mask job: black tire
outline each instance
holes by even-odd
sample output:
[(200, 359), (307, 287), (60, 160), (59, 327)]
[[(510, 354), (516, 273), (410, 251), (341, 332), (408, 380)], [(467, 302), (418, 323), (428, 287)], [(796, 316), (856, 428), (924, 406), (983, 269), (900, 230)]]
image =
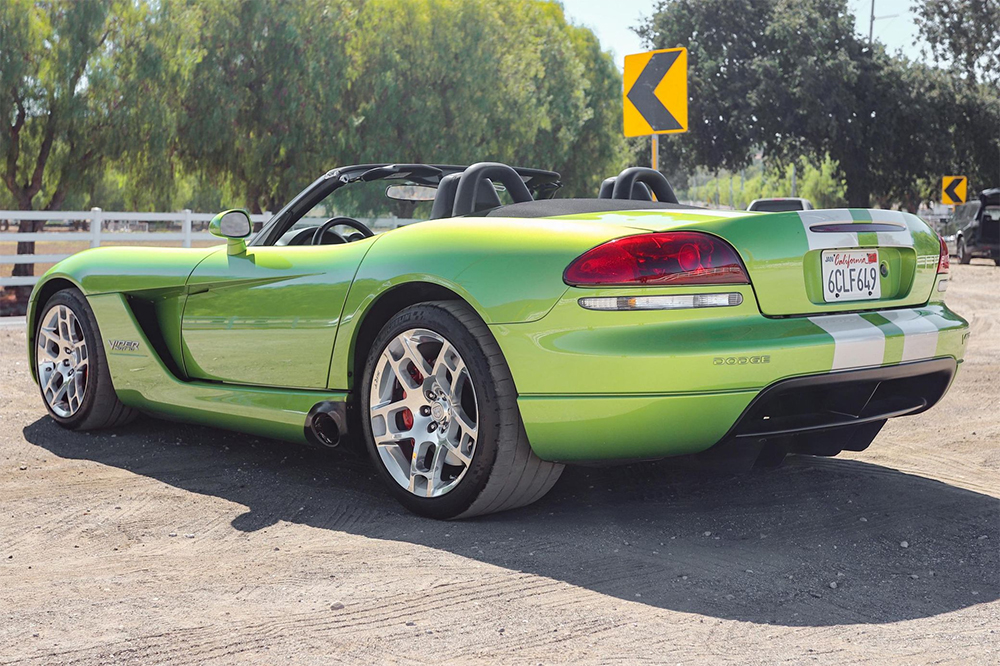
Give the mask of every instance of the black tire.
[[(465, 518), (522, 507), (539, 499), (555, 484), (562, 472), (563, 465), (540, 460), (531, 450), (518, 410), (516, 389), (508, 367), (500, 349), (488, 328), (472, 308), (460, 301), (435, 301), (410, 306), (397, 313), (383, 328), (376, 338), (366, 363), (360, 387), (361, 422), (366, 446), (379, 475), (399, 502), (416, 514), (439, 519)], [(458, 485), (444, 495), (432, 498), (418, 497), (399, 485), (387, 470), (376, 449), (370, 414), (370, 391), (376, 366), (384, 350), (395, 337), (406, 330), (417, 327), (430, 330), (442, 336), (455, 347), (464, 360), (477, 397), (479, 433), (471, 463)]]
[(119, 427), (134, 419), (138, 412), (121, 403), (114, 389), (98, 324), (90, 307), (83, 295), (77, 289), (64, 289), (57, 292), (42, 306), (35, 331), (36, 344), (47, 313), (54, 306), (63, 305), (73, 312), (82, 332), (88, 351), (87, 375), (83, 398), (78, 409), (71, 416), (61, 416), (53, 411), (45, 397), (43, 384), (39, 380), (39, 390), (48, 413), (60, 426), (72, 430), (90, 430)]
[(958, 237), (956, 253), (961, 264), (970, 264), (972, 256), (968, 251), (964, 237)]

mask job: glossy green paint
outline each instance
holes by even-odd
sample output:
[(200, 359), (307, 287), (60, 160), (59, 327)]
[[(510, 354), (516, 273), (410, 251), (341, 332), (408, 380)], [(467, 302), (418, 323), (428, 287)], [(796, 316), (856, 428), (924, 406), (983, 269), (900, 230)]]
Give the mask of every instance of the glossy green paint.
[[(172, 419), (221, 427), (257, 435), (301, 442), (305, 441), (304, 426), (307, 413), (316, 403), (324, 400), (341, 401), (347, 399), (344, 392), (308, 391), (239, 386), (202, 382), (184, 382), (174, 377), (155, 353), (121, 294), (89, 295), (88, 300), (98, 321), (106, 355), (119, 399), (127, 405)], [(111, 350), (110, 340), (138, 341), (137, 351), (127, 352)]]
[(756, 395), (757, 391), (741, 391), (677, 395), (519, 396), (518, 404), (533, 451), (543, 459), (564, 462), (595, 461), (605, 459), (633, 460), (652, 459), (699, 452), (720, 440)]
[(487, 323), (528, 322), (543, 318), (567, 288), (562, 279), (562, 272), (573, 259), (598, 244), (636, 231), (616, 225), (565, 220), (486, 218), (460, 218), (425, 222), (405, 227), (380, 235), (359, 270), (348, 297), (330, 369), (330, 388), (350, 388), (357, 328), (376, 300), (394, 288), (407, 283), (430, 283), (449, 289), (471, 305)]
[(27, 315), (27, 336), (29, 362), (33, 377), (35, 372), (34, 345), (35, 322), (40, 306), (39, 297), (48, 283), (56, 280), (73, 285), (87, 296), (108, 293), (125, 293), (136, 298), (148, 299), (156, 304), (162, 335), (173, 344), (169, 352), (180, 365), (180, 315), (186, 295), (186, 281), (195, 266), (207, 256), (221, 249), (217, 247), (201, 248), (122, 247), (112, 246), (81, 251), (52, 266), (37, 283), (29, 300)]
[(196, 265), (219, 248), (102, 247), (79, 252), (53, 266), (43, 277), (39, 284), (55, 277), (64, 277), (74, 282), (86, 295), (121, 292), (140, 295), (172, 288), (182, 291), (189, 276)]
[[(360, 326), (377, 301), (401, 286), (422, 282), (444, 287), (471, 305), (490, 327), (511, 368), (528, 437), (539, 456), (559, 460), (652, 458), (698, 451), (712, 445), (726, 432), (761, 388), (781, 379), (851, 367), (851, 357), (825, 327), (824, 315), (843, 311), (879, 345), (876, 356), (862, 364), (888, 365), (906, 360), (914, 347), (899, 316), (933, 322), (934, 345), (921, 344), (924, 356), (963, 359), (968, 324), (944, 306), (936, 274), (937, 239), (920, 219), (900, 213), (912, 243), (879, 245), (878, 252), (890, 269), (881, 301), (825, 304), (818, 286), (821, 250), (812, 248), (804, 219), (795, 213), (762, 214), (678, 209), (674, 211), (635, 211), (543, 219), (463, 218), (420, 223), (348, 245), (257, 247), (230, 255), (223, 246), (211, 249), (107, 248), (81, 253), (57, 265), (42, 280), (63, 278), (80, 287), (94, 306), (106, 347), (109, 339), (140, 340), (141, 354), (108, 353), (116, 389), (125, 403), (174, 418), (300, 441), (306, 412), (319, 400), (348, 398)], [(594, 246), (621, 236), (672, 229), (704, 231), (728, 240), (739, 250), (753, 284), (596, 290), (566, 287), (561, 274), (572, 260)], [(581, 297), (736, 292), (744, 297), (740, 306), (676, 311), (604, 312), (585, 310), (578, 302)], [(136, 319), (138, 311), (150, 312), (166, 350), (160, 359)], [(865, 221), (868, 211), (833, 211), (835, 219)], [(873, 234), (858, 234), (856, 247), (872, 247), (880, 240)]]
[[(601, 213), (574, 217), (619, 224), (650, 231), (691, 230), (707, 232), (723, 238), (737, 249), (750, 275), (761, 312), (767, 315), (815, 314), (912, 306), (926, 303), (935, 280), (939, 247), (937, 236), (924, 222), (914, 215), (893, 211), (873, 211), (846, 209), (761, 214), (741, 211), (693, 211), (681, 209), (675, 212), (653, 211), (631, 211), (613, 214)], [(890, 215), (893, 223), (903, 224), (912, 238), (910, 247), (890, 247), (873, 233), (858, 233), (857, 244), (844, 244), (840, 247), (880, 248), (880, 259), (890, 263), (890, 276), (881, 278), (883, 296), (880, 300), (827, 303), (823, 300), (821, 282), (821, 249), (811, 249), (806, 218), (823, 214), (829, 222), (860, 223), (871, 222), (873, 213), (878, 219)], [(832, 239), (837, 235), (813, 235), (813, 241)]]
[(275, 247), (252, 247), (238, 256), (217, 251), (199, 264), (188, 281), (188, 295), (183, 317), (184, 360), (188, 375), (193, 378), (223, 381), (230, 383), (317, 389), (326, 388), (334, 342), (347, 294), (359, 265), (374, 242), (374, 238), (341, 245)]
[[(833, 367), (835, 339), (807, 317), (771, 318), (759, 315), (749, 287), (718, 289), (746, 294), (741, 306), (668, 311), (608, 312), (584, 310), (577, 298), (594, 295), (637, 296), (655, 291), (638, 289), (568, 290), (548, 316), (536, 322), (490, 326), (511, 368), (520, 395), (674, 393), (727, 390), (759, 389), (786, 377), (829, 372)], [(929, 315), (936, 315), (938, 342), (935, 355), (963, 358), (967, 323), (940, 303), (919, 309)], [(905, 337), (902, 331), (874, 312), (867, 316), (885, 337), (887, 350)], [(883, 365), (900, 362), (882, 354)], [(696, 291), (690, 288), (674, 292)]]

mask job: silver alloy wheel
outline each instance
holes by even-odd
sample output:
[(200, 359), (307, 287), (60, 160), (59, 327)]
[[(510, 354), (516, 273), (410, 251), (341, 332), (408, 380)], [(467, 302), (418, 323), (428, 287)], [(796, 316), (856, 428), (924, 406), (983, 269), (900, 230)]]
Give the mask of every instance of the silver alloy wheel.
[(468, 369), (453, 345), (441, 335), (426, 329), (410, 329), (394, 337), (383, 351), (375, 367), (370, 390), (370, 419), (376, 448), (387, 471), (400, 486), (419, 497), (438, 497), (450, 491), (458, 485), (470, 467), (478, 438), (478, 404)]
[(89, 355), (82, 328), (74, 312), (68, 306), (59, 304), (52, 307), (42, 317), (36, 344), (36, 359), (39, 384), (47, 404), (56, 415), (65, 418), (70, 417), (78, 411), (84, 399), (89, 371)]

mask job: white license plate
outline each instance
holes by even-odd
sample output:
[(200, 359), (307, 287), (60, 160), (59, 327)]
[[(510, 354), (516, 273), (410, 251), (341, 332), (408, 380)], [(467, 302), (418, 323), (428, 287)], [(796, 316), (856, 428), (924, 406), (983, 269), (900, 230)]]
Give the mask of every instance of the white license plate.
[(822, 252), (822, 272), (824, 301), (829, 302), (836, 302), (879, 299), (881, 295), (878, 252), (873, 250), (828, 250)]

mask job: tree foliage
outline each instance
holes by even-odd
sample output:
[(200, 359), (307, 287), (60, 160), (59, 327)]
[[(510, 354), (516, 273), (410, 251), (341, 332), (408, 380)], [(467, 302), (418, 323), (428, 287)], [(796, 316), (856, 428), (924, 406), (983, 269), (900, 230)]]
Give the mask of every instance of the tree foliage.
[[(58, 210), (70, 194), (87, 188), (100, 178), (109, 162), (128, 175), (136, 187), (157, 193), (169, 192), (173, 180), (169, 152), (173, 142), (171, 96), (184, 77), (190, 61), (187, 56), (186, 16), (165, 4), (93, 0), (34, 2), (26, 0), (7, 0), (0, 4), (0, 63), (0, 176), (9, 198), (19, 210)], [(13, 275), (32, 275), (33, 264), (16, 264)], [(21, 221), (19, 231), (35, 231), (44, 223)], [(18, 253), (33, 253), (33, 242), (18, 243)]]
[(356, 29), (349, 43), (351, 59), (351, 152), (358, 162), (399, 161), (462, 163), (490, 160), (562, 170), (569, 193), (595, 191), (601, 178), (620, 167), (625, 156), (623, 138), (604, 123), (620, 123), (621, 78), (609, 55), (600, 49), (592, 32), (568, 25), (558, 4), (533, 0), (511, 0), (500, 3), (488, 0), (371, 0), (360, 7)]
[(846, 197), (851, 206), (867, 207), (874, 200), (884, 204), (899, 202), (911, 207), (932, 196), (929, 184), (944, 173), (993, 174), (998, 163), (995, 129), (1000, 122), (996, 109), (997, 91), (956, 81), (942, 71), (887, 54), (881, 44), (869, 45), (856, 34), (845, 0), (665, 0), (638, 31), (653, 48), (689, 47), (692, 131), (670, 142), (682, 159), (711, 170), (741, 168), (758, 149), (770, 160), (783, 164), (800, 156), (834, 159), (846, 184)]
[(914, 4), (917, 25), (929, 44), (931, 52), (938, 61), (947, 63), (954, 69), (961, 72), (972, 82), (989, 82), (995, 86), (1000, 85), (1000, 0), (923, 0)]
[(170, 162), (163, 159), (171, 142), (171, 107), (167, 100), (185, 74), (184, 16), (168, 11), (166, 5), (153, 6), (126, 1), (84, 0), (40, 3), (23, 0), (8, 0), (0, 5), (0, 109), (4, 115), (0, 130), (0, 152), (3, 156), (2, 181), (20, 209), (58, 209), (69, 193), (100, 173), (100, 167), (112, 159), (144, 186), (169, 188)]
[(345, 43), (351, 30), (351, 13), (346, 4), (335, 0), (300, 0), (292, 4), (275, 0), (190, 0), (192, 9), (199, 11), (201, 28), (198, 34), (199, 61), (181, 92), (183, 115), (180, 123), (178, 148), (186, 169), (218, 185), (228, 186), (254, 213), (277, 209), (302, 187), (345, 156), (344, 149), (349, 117), (344, 98), (350, 78)]

